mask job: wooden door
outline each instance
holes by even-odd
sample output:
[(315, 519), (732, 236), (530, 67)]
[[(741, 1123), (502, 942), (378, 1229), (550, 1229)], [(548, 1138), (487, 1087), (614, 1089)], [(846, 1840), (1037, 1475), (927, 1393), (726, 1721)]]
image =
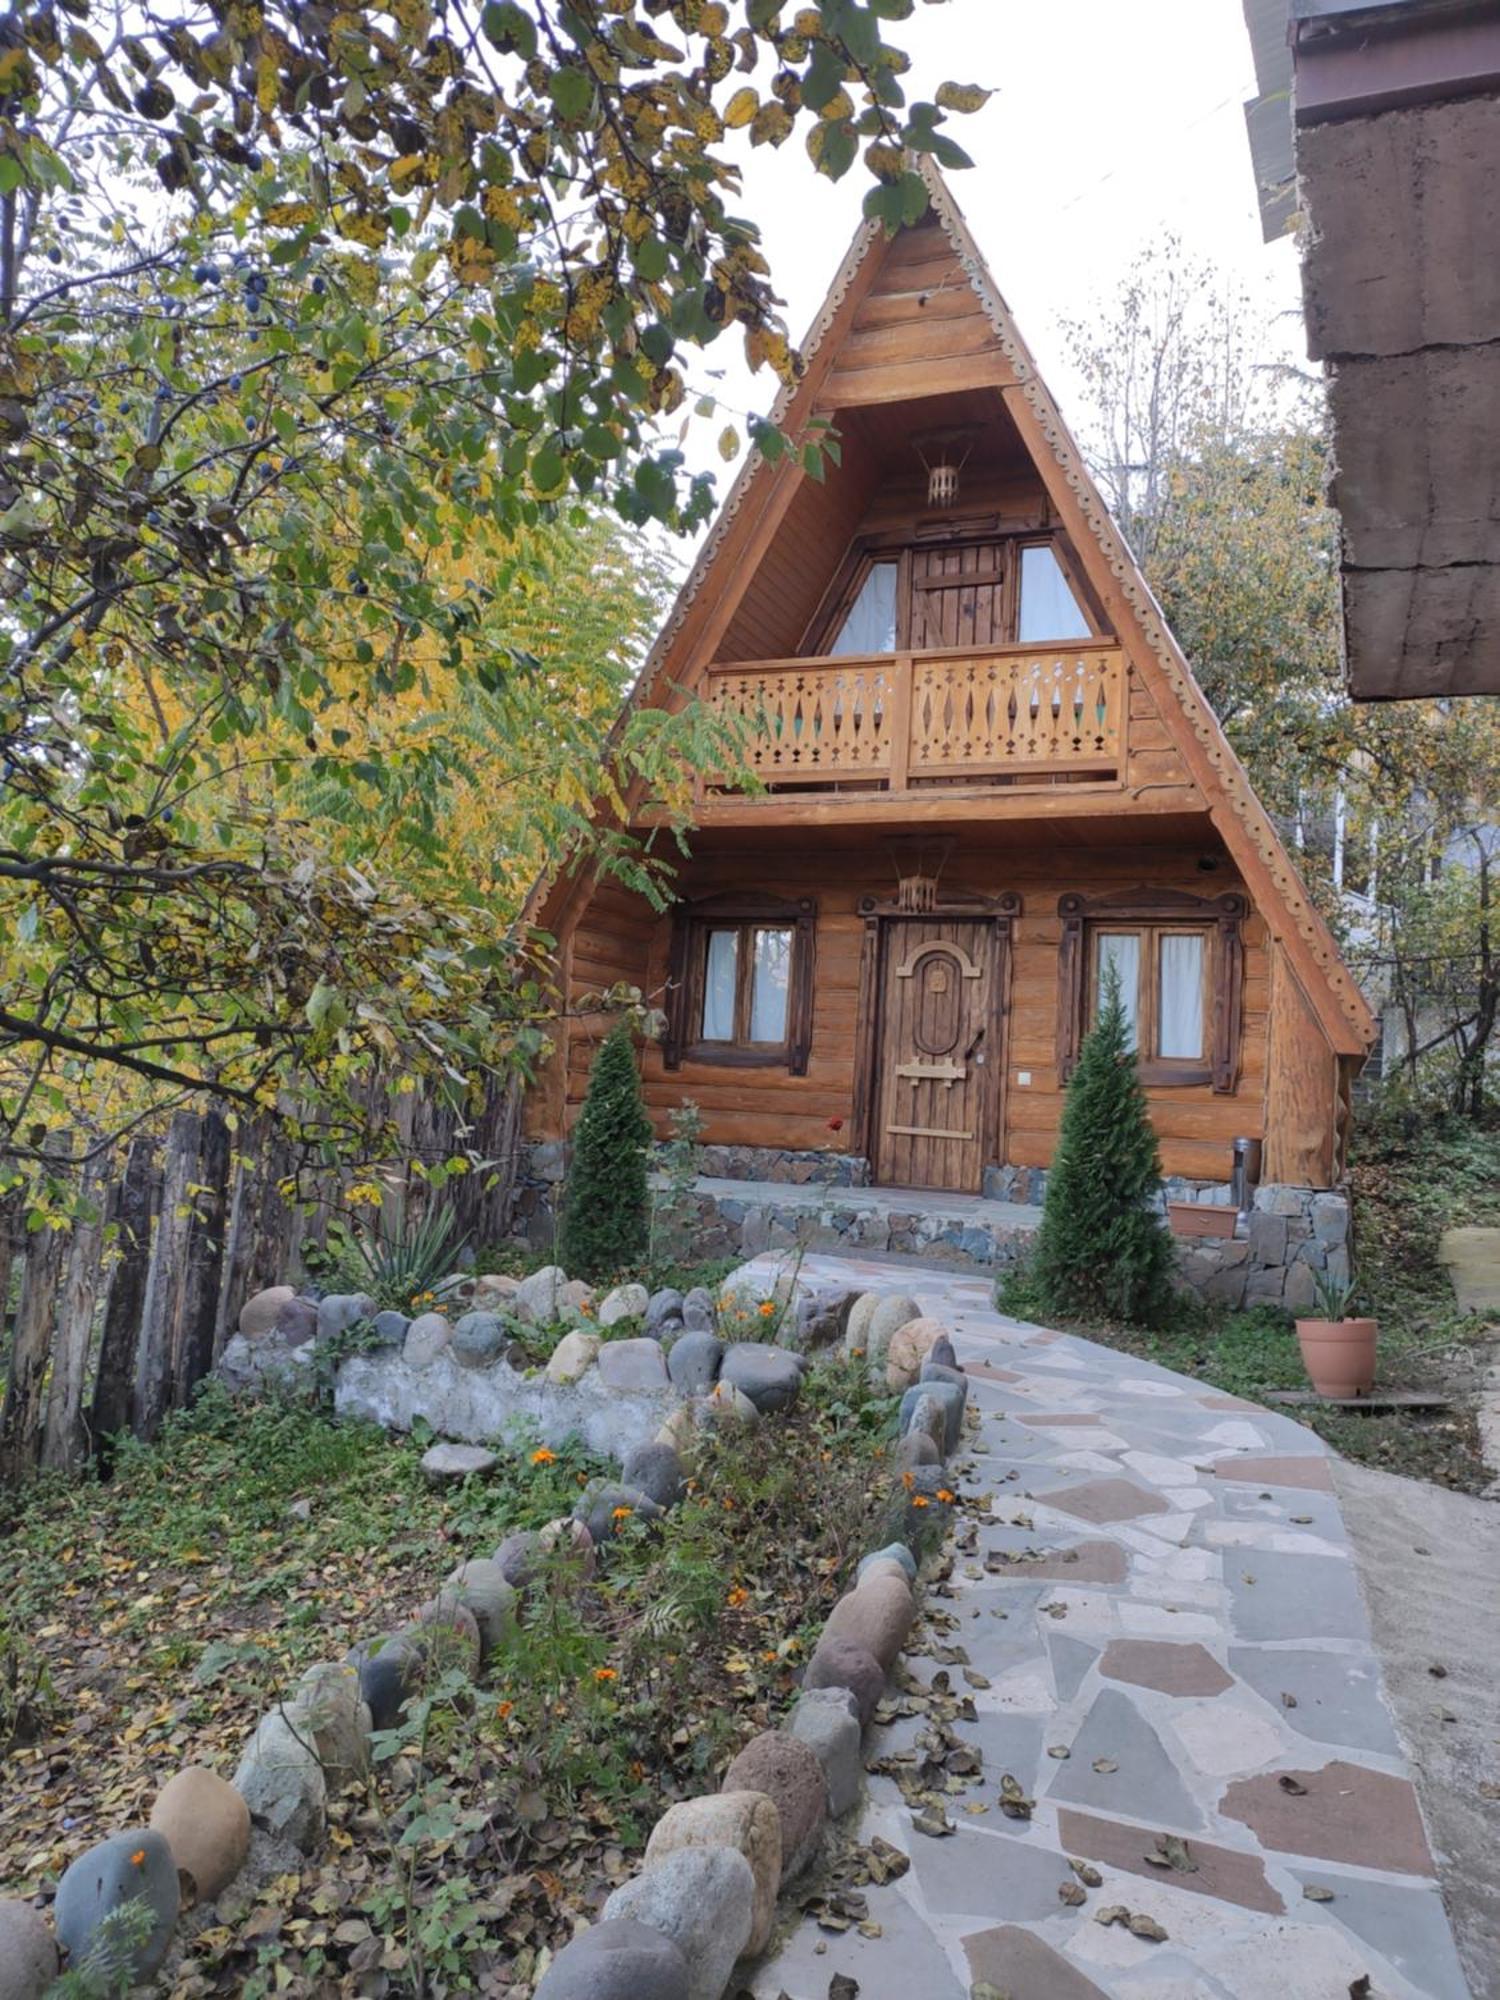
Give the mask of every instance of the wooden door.
[(878, 1180), (886, 1185), (978, 1192), (996, 1121), (997, 1083), (1003, 1068), (999, 1008), (1001, 939), (992, 920), (934, 916), (929, 918), (889, 918), (882, 926), (874, 1155)]
[(1015, 628), (1010, 601), (1012, 583), (1003, 546), (996, 541), (914, 547), (911, 553), (910, 646), (915, 650), (979, 646), (1002, 646)]

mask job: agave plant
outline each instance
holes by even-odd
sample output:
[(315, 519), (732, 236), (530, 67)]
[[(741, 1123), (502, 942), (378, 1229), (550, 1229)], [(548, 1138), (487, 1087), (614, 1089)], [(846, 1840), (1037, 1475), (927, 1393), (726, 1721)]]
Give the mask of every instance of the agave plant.
[(450, 1272), (465, 1247), (456, 1215), (450, 1205), (431, 1203), (414, 1219), (409, 1215), (403, 1195), (366, 1226), (352, 1234), (352, 1246), (367, 1274), (367, 1288), (380, 1304), (405, 1308), (424, 1293), (430, 1293), (439, 1281)]

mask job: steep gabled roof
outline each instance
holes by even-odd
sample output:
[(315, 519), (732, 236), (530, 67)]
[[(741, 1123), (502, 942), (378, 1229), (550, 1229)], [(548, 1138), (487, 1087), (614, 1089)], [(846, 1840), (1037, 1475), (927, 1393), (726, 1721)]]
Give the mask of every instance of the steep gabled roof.
[[(961, 359), (923, 367), (916, 395), (977, 388), (1001, 398), (1065, 527), (1205, 801), (1210, 816), (1274, 935), (1280, 939), (1334, 1051), (1357, 1056), (1369, 1048), (1375, 1033), (1370, 1011), (1205, 698), (1057, 409), (941, 173), (928, 161), (923, 166), (933, 215), (951, 256), (987, 319), (994, 339)], [(696, 684), (747, 585), (752, 570), (806, 476), (790, 454), (772, 464), (753, 451), (740, 471), (652, 648), (629, 705), (671, 705)], [(794, 435), (816, 413), (860, 400), (857, 369), (840, 365), (855, 317), (891, 247), (879, 224), (861, 223), (802, 349), (803, 375), (777, 397), (771, 418)]]

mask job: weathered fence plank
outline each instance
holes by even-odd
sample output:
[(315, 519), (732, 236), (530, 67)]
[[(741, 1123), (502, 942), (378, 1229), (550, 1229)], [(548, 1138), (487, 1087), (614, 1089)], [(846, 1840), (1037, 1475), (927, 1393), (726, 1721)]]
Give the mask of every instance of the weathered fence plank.
[(137, 1354), (133, 1406), (133, 1430), (144, 1439), (155, 1438), (171, 1401), (171, 1381), (176, 1335), (182, 1308), (191, 1215), (191, 1192), (197, 1173), (200, 1120), (191, 1113), (180, 1111), (172, 1118), (165, 1151), (161, 1205), (154, 1236)]
[(130, 1426), (136, 1359), (149, 1271), (153, 1218), (160, 1201), (162, 1180), (154, 1139), (138, 1135), (129, 1149), (124, 1173), (112, 1191), (108, 1220), (114, 1227), (113, 1261), (109, 1271), (98, 1362), (89, 1425), (95, 1447), (107, 1465), (110, 1439)]
[(223, 1116), (211, 1111), (199, 1121), (197, 1164), (184, 1255), (184, 1279), (179, 1319), (173, 1333), (170, 1396), (174, 1407), (184, 1407), (192, 1391), (212, 1367), (222, 1274), (230, 1157), (230, 1135)]
[(110, 1160), (106, 1152), (92, 1155), (81, 1178), (79, 1212), (74, 1222), (53, 1338), (52, 1368), (42, 1447), (42, 1464), (49, 1469), (70, 1470), (85, 1457), (88, 1443), (82, 1408), (100, 1278)]
[[(19, 1485), (36, 1468), (41, 1444), (45, 1390), (58, 1304), (69, 1244), (68, 1230), (45, 1228), (28, 1233), (25, 1246), (20, 1294), (13, 1327), (6, 1390), (0, 1409), (0, 1487)], [(58, 1135), (59, 1144), (66, 1147), (67, 1135)]]

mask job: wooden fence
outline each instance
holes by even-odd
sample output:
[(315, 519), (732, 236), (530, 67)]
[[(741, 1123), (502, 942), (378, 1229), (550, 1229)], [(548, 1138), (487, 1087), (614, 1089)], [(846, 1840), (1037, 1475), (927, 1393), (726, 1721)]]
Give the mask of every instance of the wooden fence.
[[(433, 1197), (421, 1169), (461, 1155), (481, 1165), (446, 1181), (441, 1195), (471, 1245), (497, 1241), (509, 1230), (520, 1129), (519, 1090), (497, 1090), (482, 1116), (469, 1122), (412, 1094), (370, 1103), (372, 1127), (388, 1121), (396, 1133), (391, 1159), (353, 1173), (327, 1160), (326, 1149), (270, 1121), (243, 1124), (233, 1133), (220, 1113), (177, 1112), (164, 1133), (140, 1133), (123, 1149), (95, 1154), (80, 1174), (78, 1219), (71, 1228), (27, 1231), (17, 1202), (0, 1200), (0, 1363), (9, 1357), (0, 1420), (0, 1491), (18, 1486), (39, 1467), (71, 1471), (93, 1454), (108, 1459), (108, 1440), (124, 1430), (149, 1440), (172, 1409), (182, 1408), (217, 1360), (247, 1298), (269, 1285), (305, 1281), (352, 1179), (380, 1181), (414, 1218)], [(74, 1148), (62, 1134), (56, 1150), (67, 1158)], [(6, 1317), (14, 1293), (7, 1350)]]

